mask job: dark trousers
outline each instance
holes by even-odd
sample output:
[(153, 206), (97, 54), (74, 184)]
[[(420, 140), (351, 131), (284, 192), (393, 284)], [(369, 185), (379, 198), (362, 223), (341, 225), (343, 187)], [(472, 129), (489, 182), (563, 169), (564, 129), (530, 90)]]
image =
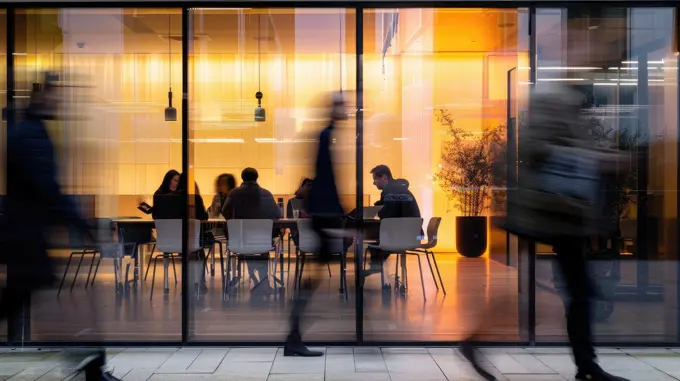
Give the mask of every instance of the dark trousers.
[(388, 259), (392, 253), (390, 252), (377, 249), (369, 249), (370, 257), (369, 262), (371, 269), (380, 269), (384, 266), (384, 262), (388, 260)]
[[(343, 222), (341, 217), (312, 217), (312, 227), (315, 232), (320, 238), (320, 247), (316, 257), (310, 260), (318, 265), (325, 265), (334, 258), (330, 247), (332, 237), (329, 235), (328, 230), (337, 230), (343, 228)], [(301, 283), (294, 301), (290, 316), (290, 331), (289, 340), (301, 340), (301, 325), (302, 317), (313, 294), (320, 284), (319, 280), (309, 279), (309, 281)]]
[(555, 270), (559, 270), (566, 294), (565, 306), (568, 336), (572, 350), (575, 364), (580, 369), (588, 369), (594, 366), (596, 357), (592, 342), (591, 312), (592, 313), (591, 301), (594, 296), (594, 288), (588, 268), (588, 264), (585, 255), (585, 239), (561, 239), (554, 242), (553, 249), (556, 254), (557, 260)]

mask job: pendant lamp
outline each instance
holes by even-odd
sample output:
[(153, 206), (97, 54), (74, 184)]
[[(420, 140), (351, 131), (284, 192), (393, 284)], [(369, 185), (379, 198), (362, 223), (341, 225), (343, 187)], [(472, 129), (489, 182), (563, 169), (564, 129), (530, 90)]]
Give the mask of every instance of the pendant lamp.
[(169, 13), (168, 18), (168, 36), (167, 34), (168, 42), (168, 55), (169, 75), (169, 79), (168, 106), (165, 110), (165, 121), (177, 121), (177, 110), (172, 105), (172, 89), (171, 85), (172, 79), (172, 74), (171, 37), (171, 16)]
[(260, 36), (261, 28), (261, 15), (258, 15), (258, 90), (255, 95), (257, 100), (258, 104), (254, 112), (254, 120), (257, 122), (265, 122), (266, 118), (266, 114), (265, 110), (262, 106), (261, 101), (263, 97), (263, 93), (261, 91), (261, 34)]

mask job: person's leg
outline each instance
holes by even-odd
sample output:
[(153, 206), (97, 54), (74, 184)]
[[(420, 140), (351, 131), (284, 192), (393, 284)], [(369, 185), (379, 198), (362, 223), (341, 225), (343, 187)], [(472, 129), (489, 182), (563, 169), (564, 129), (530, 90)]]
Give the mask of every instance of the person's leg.
[(555, 243), (554, 250), (557, 255), (557, 260), (562, 273), (562, 279), (567, 292), (566, 314), (568, 334), (577, 371), (576, 380), (606, 381), (627, 381), (626, 379), (608, 374), (597, 365), (595, 352), (592, 342), (592, 299), (595, 295), (593, 284), (588, 267), (585, 250), (586, 240), (576, 238), (562, 239)]
[[(299, 289), (294, 301), (290, 316), (290, 331), (284, 349), (284, 356), (303, 356), (307, 357), (322, 356), (324, 352), (311, 351), (306, 347), (302, 341), (302, 334), (301, 329), (302, 317), (313, 294), (320, 282), (312, 278), (300, 285)], [(331, 241), (333, 238), (328, 231), (342, 229), (342, 220), (338, 218), (314, 217), (312, 220), (312, 227), (320, 239), (320, 247), (316, 257), (306, 259), (307, 263), (320, 265), (324, 265), (332, 259), (332, 245)]]
[(595, 366), (596, 355), (592, 343), (592, 336), (590, 316), (591, 312), (591, 299), (593, 295), (593, 288), (585, 255), (585, 240), (576, 238), (561, 240), (555, 243), (554, 248), (561, 273), (561, 278), (566, 289), (567, 304), (565, 309), (567, 322), (567, 330), (576, 366), (580, 369), (588, 369)]

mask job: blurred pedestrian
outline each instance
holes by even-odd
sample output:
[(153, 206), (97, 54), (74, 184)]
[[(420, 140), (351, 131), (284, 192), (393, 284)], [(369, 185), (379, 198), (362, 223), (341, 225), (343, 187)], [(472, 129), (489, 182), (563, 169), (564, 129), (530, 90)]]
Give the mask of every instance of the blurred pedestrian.
[[(592, 342), (591, 300), (594, 296), (594, 290), (585, 255), (587, 241), (606, 232), (609, 220), (605, 205), (606, 174), (614, 169), (618, 154), (597, 148), (595, 143), (582, 126), (583, 111), (584, 88), (552, 82), (535, 89), (530, 98), (530, 111), (528, 123), (522, 131), (524, 142), (520, 160), (522, 164), (520, 181), (516, 190), (509, 190), (506, 230), (529, 241), (552, 245), (565, 282), (569, 300), (566, 305), (567, 330), (575, 364), (577, 368), (576, 379), (598, 381), (626, 381), (626, 379), (609, 374), (597, 365), (595, 352)], [(461, 352), (470, 361), (477, 372), (487, 380), (496, 380), (478, 361), (473, 343), (478, 333), (474, 333), (461, 344)], [(578, 52), (571, 51), (574, 60), (578, 59)]]
[[(57, 226), (70, 227), (91, 240), (92, 235), (86, 221), (79, 215), (74, 201), (63, 193), (58, 182), (54, 148), (47, 131), (45, 120), (56, 119), (61, 99), (60, 94), (59, 75), (55, 73), (46, 73), (43, 88), (34, 91), (24, 119), (17, 125), (7, 126), (7, 194), (0, 222), (0, 260), (7, 265), (7, 284), (0, 297), (0, 311), (2, 320), (21, 309), (30, 299), (32, 292), (52, 286), (55, 281), (53, 261), (48, 257), (48, 239), (50, 228)], [(106, 380), (119, 380), (104, 370), (106, 352), (102, 349), (90, 350), (78, 369), (84, 372), (87, 381)]]
[[(314, 260), (319, 264), (326, 264), (332, 260), (331, 241), (342, 234), (344, 211), (341, 204), (335, 179), (331, 146), (333, 142), (333, 135), (337, 122), (348, 120), (343, 93), (339, 92), (333, 94), (329, 112), (330, 124), (321, 131), (315, 165), (315, 177), (309, 190), (306, 200), (306, 210), (312, 218), (312, 228), (319, 238), (319, 246)], [(309, 350), (302, 341), (302, 334), (300, 328), (302, 315), (305, 311), (312, 295), (318, 286), (319, 282), (311, 279), (301, 285), (295, 298), (290, 317), (290, 332), (285, 343), (284, 356), (296, 356), (311, 357), (322, 356), (323, 352)]]

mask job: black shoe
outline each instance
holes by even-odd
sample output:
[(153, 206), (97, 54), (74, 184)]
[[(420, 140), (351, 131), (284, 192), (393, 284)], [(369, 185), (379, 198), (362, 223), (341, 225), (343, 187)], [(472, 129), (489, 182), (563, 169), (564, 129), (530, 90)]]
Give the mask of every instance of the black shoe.
[(584, 370), (579, 370), (575, 376), (576, 380), (593, 381), (629, 381), (628, 379), (612, 375), (606, 372), (600, 368), (598, 367), (588, 371)]
[(101, 374), (101, 376), (100, 380), (103, 381), (122, 381), (122, 380), (114, 376), (113, 375), (113, 374), (109, 372), (105, 372)]
[(77, 368), (77, 370), (85, 373), (85, 381), (121, 381), (120, 379), (114, 376), (111, 372), (107, 372), (103, 371), (103, 367), (105, 364), (105, 358), (103, 354), (97, 354), (88, 357), (84, 360), (81, 363)]
[(474, 370), (483, 378), (488, 381), (493, 381), (497, 380), (494, 376), (482, 368), (478, 361), (476, 357), (475, 350), (474, 346), (468, 342), (464, 341), (460, 346), (460, 350), (463, 355), (471, 364)]
[(298, 336), (294, 335), (290, 335), (284, 346), (284, 356), (288, 357), (292, 356), (309, 357), (320, 357), (324, 355), (324, 353), (319, 351), (312, 351), (307, 348)]

